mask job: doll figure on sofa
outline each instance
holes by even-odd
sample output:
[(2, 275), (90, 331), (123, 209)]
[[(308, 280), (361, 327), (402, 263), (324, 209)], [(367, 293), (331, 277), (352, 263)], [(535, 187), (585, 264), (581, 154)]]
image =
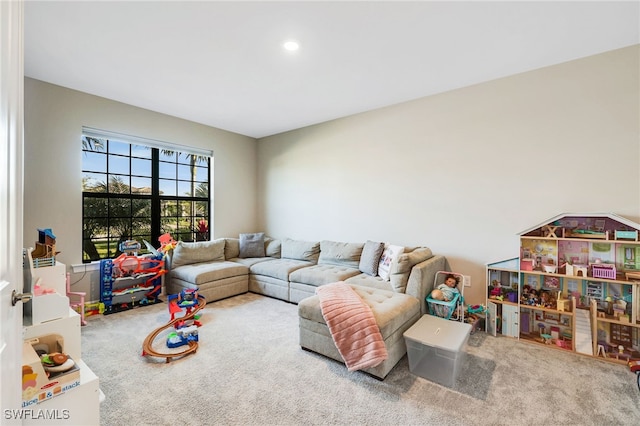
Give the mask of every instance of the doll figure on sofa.
[(457, 286), (459, 282), (459, 277), (453, 274), (448, 274), (445, 279), (444, 283), (438, 285), (436, 289), (431, 292), (431, 298), (435, 300), (450, 301), (454, 298), (456, 293), (459, 293)]

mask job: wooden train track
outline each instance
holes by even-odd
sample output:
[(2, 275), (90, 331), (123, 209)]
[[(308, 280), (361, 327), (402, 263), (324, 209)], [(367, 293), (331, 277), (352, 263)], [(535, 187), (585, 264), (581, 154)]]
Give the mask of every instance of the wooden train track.
[(189, 320), (194, 318), (198, 312), (206, 306), (206, 301), (204, 297), (200, 296), (198, 298), (198, 303), (190, 313), (178, 318), (176, 318), (163, 326), (156, 329), (147, 336), (143, 343), (143, 347), (142, 356), (151, 356), (159, 358), (166, 358), (166, 363), (168, 363), (174, 358), (182, 357), (197, 351), (198, 347), (198, 341), (192, 341), (188, 342), (188, 346), (184, 351), (169, 353), (163, 353), (155, 351), (152, 346), (153, 342), (161, 332), (173, 327), (178, 322)]

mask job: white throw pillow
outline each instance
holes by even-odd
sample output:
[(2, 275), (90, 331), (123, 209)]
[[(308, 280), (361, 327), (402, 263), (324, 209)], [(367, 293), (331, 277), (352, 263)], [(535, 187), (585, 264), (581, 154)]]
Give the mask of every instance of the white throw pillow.
[(390, 280), (390, 274), (391, 266), (395, 261), (396, 263), (398, 258), (404, 251), (404, 247), (395, 245), (386, 245), (379, 262), (378, 270), (378, 274), (383, 280), (388, 281)]

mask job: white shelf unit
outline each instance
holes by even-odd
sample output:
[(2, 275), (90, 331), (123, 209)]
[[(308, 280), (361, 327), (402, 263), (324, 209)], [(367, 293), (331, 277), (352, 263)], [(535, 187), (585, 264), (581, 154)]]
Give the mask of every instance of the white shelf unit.
[[(50, 410), (49, 413), (54, 412), (58, 418), (48, 419), (29, 419), (22, 422), (26, 425), (53, 425), (57, 424), (100, 425), (100, 412), (99, 407), (102, 393), (99, 388), (99, 379), (93, 372), (82, 360), (80, 315), (69, 307), (69, 300), (66, 296), (66, 266), (58, 261), (52, 266), (34, 268), (29, 253), (25, 256), (24, 275), (26, 287), (32, 290), (36, 280), (40, 281), (44, 287), (54, 289), (55, 293), (38, 296), (27, 302), (22, 332), (24, 341), (30, 340), (49, 335), (58, 335), (62, 337), (63, 351), (73, 359), (80, 369), (80, 385), (61, 394), (29, 407), (35, 410)], [(49, 306), (49, 302), (64, 298), (65, 306)]]

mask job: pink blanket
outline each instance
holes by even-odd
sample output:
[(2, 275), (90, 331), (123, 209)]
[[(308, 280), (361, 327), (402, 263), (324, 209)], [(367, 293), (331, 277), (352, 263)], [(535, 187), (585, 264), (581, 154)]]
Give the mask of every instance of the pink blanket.
[(387, 359), (388, 355), (381, 333), (370, 308), (350, 286), (343, 282), (337, 282), (318, 287), (316, 291), (319, 297), (322, 314), (331, 333), (335, 344), (349, 371), (353, 371), (375, 366)]

